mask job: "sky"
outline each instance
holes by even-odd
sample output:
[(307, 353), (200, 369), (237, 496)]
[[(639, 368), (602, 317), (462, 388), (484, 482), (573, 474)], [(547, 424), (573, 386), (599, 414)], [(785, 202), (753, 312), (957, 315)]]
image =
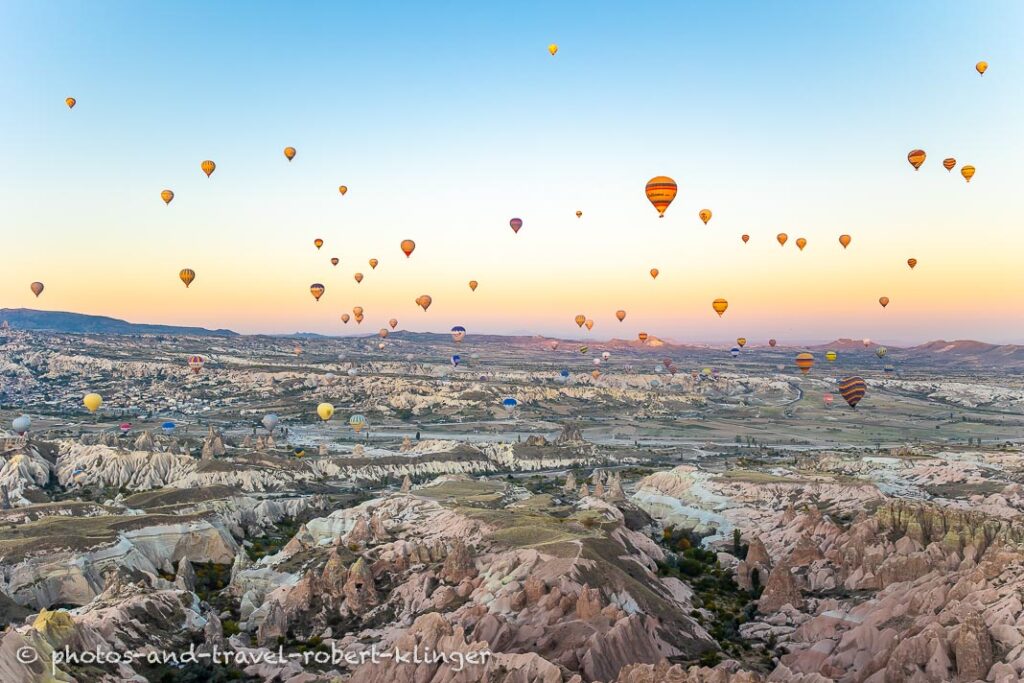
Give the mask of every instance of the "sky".
[[(941, 338), (1024, 343), (1024, 297), (1021, 175), (1024, 54), (1024, 4), (1017, 2), (683, 2), (644, 6), (610, 2), (266, 3), (9, 2), (0, 3), (0, 132), (0, 219), (4, 265), (0, 272), (0, 305), (109, 315), (137, 322), (197, 325), (255, 333), (370, 334), (394, 316), (403, 330), (444, 331), (459, 323), (473, 332), (632, 338), (640, 331), (676, 341), (824, 341), (842, 336), (905, 343)], [(644, 196), (645, 182), (657, 174), (675, 178), (680, 192), (662, 220)], [(947, 155), (978, 168), (971, 184), (941, 166)], [(367, 312), (361, 327), (338, 319), (358, 304)], [(929, 154), (916, 173), (905, 158), (916, 147)], [(572, 322), (578, 312), (596, 321), (590, 334)], [(177, 278), (185, 266), (198, 274), (188, 290)], [(721, 319), (710, 306), (718, 296), (730, 302)], [(407, 237), (418, 244), (408, 260), (398, 246)], [(314, 281), (327, 286), (319, 303), (308, 292)], [(210, 179), (199, 168), (204, 158), (218, 164)], [(426, 313), (414, 301), (423, 293), (434, 299)], [(36, 279), (47, 287), (37, 300), (28, 287)], [(714, 212), (707, 227), (697, 217), (702, 207)], [(518, 235), (507, 224), (514, 216), (525, 222)], [(159, 197), (166, 187), (176, 194), (169, 207)], [(991, 66), (982, 78), (974, 69), (982, 58)], [(298, 149), (291, 163), (282, 155), (285, 145)], [(843, 232), (854, 238), (847, 250), (837, 242)]]

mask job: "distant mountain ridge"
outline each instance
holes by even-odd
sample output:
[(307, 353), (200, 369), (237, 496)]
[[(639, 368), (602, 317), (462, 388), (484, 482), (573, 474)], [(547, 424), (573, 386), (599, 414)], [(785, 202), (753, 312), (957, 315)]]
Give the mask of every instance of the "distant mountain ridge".
[(226, 329), (213, 330), (197, 327), (133, 323), (110, 317), (55, 311), (45, 311), (30, 309), (0, 309), (0, 323), (5, 322), (14, 330), (44, 331), (77, 334), (148, 335), (171, 334), (178, 335), (232, 337), (239, 336), (236, 332)]

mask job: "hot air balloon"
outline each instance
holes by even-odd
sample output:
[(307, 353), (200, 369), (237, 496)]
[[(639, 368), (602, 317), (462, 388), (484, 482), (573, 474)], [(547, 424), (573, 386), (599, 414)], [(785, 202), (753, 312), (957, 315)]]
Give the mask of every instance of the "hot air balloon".
[(124, 422), (119, 425), (119, 429), (122, 434), (126, 434), (130, 431), (132, 426), (131, 423)]
[(601, 358), (605, 361), (609, 360), (611, 356), (610, 352), (606, 351), (602, 352)]
[(204, 173), (209, 177), (210, 177), (216, 168), (216, 164), (211, 160), (206, 160), (201, 163), (201, 168)]
[(361, 306), (354, 306), (352, 310), (354, 316), (361, 317), (364, 313), (364, 308)]
[(658, 268), (654, 268), (650, 269), (650, 275), (652, 279), (656, 279), (658, 276), (660, 272)]
[(379, 350), (383, 350), (386, 348), (386, 344), (383, 342), (382, 342), (378, 344), (378, 348)]
[(417, 302), (422, 308), (425, 312), (428, 309), (432, 302), (432, 298), (428, 295), (421, 295), (417, 300)]
[(45, 288), (43, 283), (38, 281), (30, 283), (30, 289), (34, 294), (38, 298)]
[(778, 241), (780, 245), (784, 246), (788, 239), (788, 235), (785, 233), (779, 233), (777, 236), (777, 241)]
[(639, 332), (638, 334), (638, 338), (641, 343), (645, 343), (649, 337), (649, 335), (645, 332)]
[(560, 376), (565, 379), (569, 378), (570, 374), (570, 373), (569, 369), (563, 368), (560, 372)]
[(828, 350), (825, 355), (826, 360), (830, 362), (834, 362), (838, 356), (837, 352), (834, 350)]
[(518, 405), (518, 400), (512, 397), (507, 397), (503, 399), (502, 404), (506, 411), (511, 413)]
[(908, 153), (907, 157), (909, 162), (914, 168), (916, 170), (918, 170), (924, 162), (927, 154), (922, 150), (916, 149)]
[(203, 368), (205, 361), (203, 357), (199, 355), (193, 355), (188, 358), (187, 363), (193, 374), (199, 374)]
[(740, 348), (738, 347), (733, 347), (730, 349), (730, 353), (733, 358), (737, 358), (740, 354)]
[(388, 336), (389, 332), (386, 328), (381, 328), (378, 334), (381, 339), (385, 338)]
[(585, 345), (580, 347), (579, 348), (579, 353), (584, 355), (588, 353), (589, 349), (589, 347)]
[(746, 338), (741, 337), (737, 339), (737, 344), (741, 349), (744, 348), (747, 342)]
[(886, 347), (881, 346), (876, 349), (876, 356), (881, 359), (886, 356), (888, 352)]
[(12, 420), (12, 428), (17, 434), (22, 435), (26, 433), (30, 429), (32, 422), (29, 416), (24, 414), (17, 417)]
[(871, 342), (872, 341), (868, 338), (864, 338), (862, 341), (864, 347), (866, 348), (870, 346)]
[(316, 301), (319, 301), (325, 290), (325, 286), (319, 283), (314, 283), (310, 285), (310, 292)]
[(293, 453), (297, 458), (301, 458), (305, 456), (305, 451), (302, 447), (297, 447), (293, 449)]
[(558, 340), (554, 340), (550, 342), (550, 347), (552, 351), (556, 350), (558, 349), (560, 344)]
[(574, 317), (574, 321), (578, 326), (578, 327), (582, 328), (586, 321), (586, 316), (582, 314), (579, 314)]
[(895, 371), (895, 367), (891, 364), (887, 364), (883, 366), (883, 369), (885, 373), (892, 373)]
[(663, 217), (665, 212), (676, 196), (677, 192), (677, 185), (674, 180), (666, 176), (658, 176), (649, 180), (646, 186), (645, 191), (647, 198), (658, 212), (660, 217)]
[(176, 424), (172, 421), (166, 421), (161, 424), (161, 428), (164, 433), (169, 435), (175, 430)]
[(553, 56), (557, 53), (558, 49), (558, 45), (553, 43), (548, 46), (548, 50), (551, 56)]
[(263, 417), (261, 422), (265, 429), (269, 432), (273, 432), (275, 428), (279, 421), (279, 419), (277, 415), (273, 413), (269, 413)]
[(416, 247), (416, 245), (414, 241), (410, 239), (406, 239), (401, 242), (400, 247), (403, 252), (407, 257), (407, 258), (411, 256)]
[(979, 75), (983, 75), (987, 70), (989, 64), (985, 61), (979, 61), (976, 65), (976, 70), (978, 71)]
[(806, 245), (807, 244), (807, 240), (806, 239), (801, 237), (802, 238), (797, 238), (797, 239), (795, 243), (799, 250), (802, 251)]
[(592, 329), (594, 325), (594, 321), (592, 319), (588, 319), (585, 321), (585, 325), (589, 332)]
[(389, 319), (388, 323), (392, 330), (396, 328), (398, 324), (398, 320), (394, 318), (390, 318), (392, 319)]
[(621, 322), (625, 319), (626, 315), (626, 311), (621, 309), (616, 311), (615, 315), (617, 319)]
[(302, 344), (296, 344), (294, 347), (293, 351), (294, 355), (299, 356), (303, 353), (303, 349), (301, 345)]
[(961, 173), (965, 180), (969, 183), (975, 174), (975, 167), (971, 165), (965, 165), (961, 167)]
[(342, 313), (340, 317), (341, 321), (345, 324), (350, 320), (350, 315), (346, 313)]
[(284, 148), (284, 154), (289, 162), (295, 157), (296, 151), (294, 147), (289, 146)]
[(181, 270), (179, 274), (179, 278), (184, 283), (187, 289), (194, 280), (196, 276), (195, 272), (191, 269), (186, 268)]
[(450, 331), (452, 338), (454, 342), (458, 343), (462, 342), (465, 337), (466, 333), (466, 328), (460, 325), (452, 327)]
[(803, 374), (808, 374), (814, 363), (814, 358), (812, 354), (808, 352), (802, 352), (796, 356), (795, 363)]
[(375, 269), (379, 263), (378, 259), (374, 258), (370, 258), (372, 259), (369, 259), (368, 264), (370, 265), (371, 269)]
[(461, 362), (461, 358), (459, 354), (455, 354), (451, 356), (450, 361), (453, 367), (458, 367), (459, 363)]
[(76, 98), (70, 97), (65, 98), (65, 102), (69, 109), (73, 109), (77, 102)]
[(358, 283), (356, 284), (361, 283), (364, 278), (363, 274), (360, 272), (355, 272), (353, 276), (354, 280)]
[(315, 238), (313, 242), (317, 250), (320, 250), (324, 243), (324, 240), (320, 238)]
[(943, 165), (947, 171), (951, 171), (956, 165), (956, 159), (951, 157), (943, 160)]
[(175, 196), (173, 191), (169, 189), (165, 189), (160, 193), (161, 198), (168, 206)]
[(823, 401), (826, 408), (830, 408), (833, 403), (833, 396), (829, 393), (825, 393), (823, 397)]
[(339, 193), (343, 196), (347, 194), (348, 188), (344, 185), (340, 185), (338, 189)]
[(716, 298), (712, 303), (713, 310), (721, 317), (728, 308), (728, 301), (722, 298)]
[(521, 228), (523, 223), (522, 219), (518, 218), (512, 218), (509, 222), (512, 229), (514, 233), (518, 233)]
[(470, 280), (468, 284), (470, 289), (475, 292), (478, 286), (478, 282), (475, 280)]
[(749, 240), (750, 239), (748, 234), (742, 234), (741, 239), (745, 245)]
[(865, 395), (867, 386), (863, 378), (856, 376), (851, 376), (841, 380), (838, 385), (838, 391), (851, 408), (855, 409), (857, 405)]
[(332, 257), (330, 260), (332, 266), (337, 266), (340, 260), (336, 257)]
[(702, 220), (705, 225), (709, 222), (712, 216), (711, 210), (707, 209), (701, 209), (698, 214), (700, 219)]
[(599, 370), (595, 369), (591, 372), (591, 376), (596, 380), (601, 376), (601, 372)]
[(884, 308), (889, 304), (889, 298), (885, 296), (883, 296), (878, 299), (880, 305)]
[(914, 269), (917, 264), (917, 259), (915, 258), (909, 258), (907, 261), (908, 266), (912, 269)]
[(103, 400), (99, 394), (95, 393), (90, 393), (84, 396), (83, 401), (84, 405), (90, 413), (94, 413), (101, 407)]
[(577, 218), (581, 218), (583, 214), (584, 213), (580, 210), (577, 210), (576, 212), (576, 216)]
[(316, 411), (321, 420), (326, 421), (330, 420), (336, 410), (333, 405), (324, 401), (317, 406)]
[(350, 427), (358, 434), (369, 424), (363, 415), (355, 414), (350, 417), (349, 422)]
[(777, 345), (777, 340), (773, 338), (768, 340), (769, 346), (773, 348)]
[(843, 248), (847, 248), (851, 241), (851, 236), (847, 234), (843, 234), (839, 236), (839, 241)]

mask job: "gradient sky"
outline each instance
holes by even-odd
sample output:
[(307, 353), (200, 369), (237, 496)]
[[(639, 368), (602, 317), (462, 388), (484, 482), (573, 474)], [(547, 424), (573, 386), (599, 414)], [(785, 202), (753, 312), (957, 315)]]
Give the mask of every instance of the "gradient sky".
[[(0, 128), (3, 132), (0, 190), (4, 266), (0, 271), (0, 305), (112, 315), (134, 321), (226, 327), (245, 332), (369, 333), (396, 316), (404, 329), (440, 331), (461, 323), (471, 331), (581, 336), (571, 318), (579, 312), (595, 319), (594, 338), (634, 337), (638, 330), (681, 341), (764, 340), (804, 341), (866, 336), (895, 343), (947, 337), (1024, 342), (1024, 194), (1019, 161), (1024, 154), (1023, 2), (937, 3), (911, 2), (553, 3), (271, 3), (5, 2), (0, 5)], [(661, 221), (642, 193), (647, 179), (661, 173), (678, 181), (680, 194)], [(945, 155), (978, 167), (970, 186), (940, 166)], [(337, 318), (358, 304), (367, 318), (357, 331)], [(928, 151), (926, 164), (915, 174), (905, 156), (914, 147)], [(730, 309), (720, 320), (709, 305), (716, 296), (729, 299)], [(176, 277), (183, 266), (199, 274), (187, 291)], [(408, 261), (398, 247), (407, 236), (419, 245)], [(327, 285), (320, 303), (307, 292), (312, 281)], [(210, 180), (198, 168), (208, 157), (219, 166)], [(413, 301), (425, 292), (435, 301), (426, 314)], [(47, 283), (39, 300), (28, 289), (34, 279)], [(158, 197), (165, 187), (177, 193), (169, 208)], [(526, 223), (517, 236), (507, 226), (514, 215)], [(715, 213), (708, 227), (696, 215), (705, 206)], [(854, 236), (846, 252), (836, 240), (844, 231)], [(281, 152), (289, 144), (299, 151), (290, 165)], [(973, 68), (983, 58), (991, 65), (983, 78)], [(782, 230), (791, 236), (785, 249), (773, 237)], [(802, 254), (792, 243), (800, 235), (809, 240)], [(622, 325), (613, 316), (619, 307), (630, 312)]]

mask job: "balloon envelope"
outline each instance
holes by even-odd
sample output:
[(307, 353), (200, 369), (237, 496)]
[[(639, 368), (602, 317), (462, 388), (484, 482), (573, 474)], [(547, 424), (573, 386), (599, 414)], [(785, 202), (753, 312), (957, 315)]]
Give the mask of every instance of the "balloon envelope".
[(327, 421), (333, 416), (335, 409), (333, 405), (324, 401), (318, 405), (316, 410), (318, 415), (323, 421)]
[(99, 394), (95, 393), (89, 393), (83, 397), (83, 403), (90, 413), (94, 413), (101, 407), (103, 400)]
[(840, 394), (851, 408), (855, 408), (865, 395), (867, 386), (863, 378), (856, 376), (851, 376), (841, 380), (838, 385), (838, 389)]
[(658, 212), (660, 217), (663, 217), (665, 212), (676, 196), (678, 190), (676, 182), (672, 178), (665, 176), (657, 176), (649, 180), (645, 188), (645, 193), (647, 198)]
[(22, 415), (12, 420), (12, 427), (15, 432), (19, 434), (25, 434), (30, 428), (32, 423), (31, 418), (27, 415)]
[(261, 422), (265, 429), (271, 432), (273, 431), (279, 422), (279, 419), (277, 415), (273, 413), (269, 413), (262, 418)]

